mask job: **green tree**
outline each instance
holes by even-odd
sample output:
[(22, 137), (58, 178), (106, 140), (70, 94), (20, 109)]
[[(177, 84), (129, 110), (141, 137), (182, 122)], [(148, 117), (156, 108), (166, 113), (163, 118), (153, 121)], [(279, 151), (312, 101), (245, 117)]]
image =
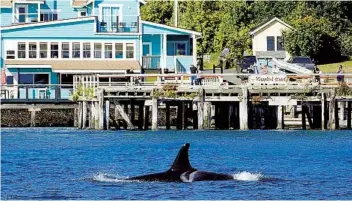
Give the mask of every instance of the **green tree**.
[(148, 3), (142, 6), (141, 9), (141, 18), (144, 20), (156, 23), (167, 24), (172, 24), (171, 20), (173, 15), (173, 3), (169, 1), (148, 1)]
[(284, 40), (284, 46), (287, 51), (291, 54), (297, 56), (308, 56), (316, 60), (316, 62), (321, 63), (335, 61), (340, 59), (340, 48), (337, 39), (337, 34), (333, 31), (331, 23), (324, 18), (315, 19), (313, 16), (309, 16), (301, 19), (296, 20), (293, 22), (294, 30), (287, 30), (283, 32)]

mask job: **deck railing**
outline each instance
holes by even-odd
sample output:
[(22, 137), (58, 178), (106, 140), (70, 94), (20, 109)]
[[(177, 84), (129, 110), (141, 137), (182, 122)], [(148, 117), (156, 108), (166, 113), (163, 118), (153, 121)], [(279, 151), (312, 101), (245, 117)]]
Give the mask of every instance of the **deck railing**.
[(160, 62), (161, 56), (143, 56), (142, 59), (142, 68), (145, 69), (149, 70), (150, 69), (157, 69), (161, 68), (160, 66)]
[(73, 85), (67, 85), (63, 84), (59, 85), (47, 84), (46, 85), (42, 84), (20, 84), (18, 85), (2, 85), (1, 87), (1, 91), (0, 95), (1, 99), (16, 100), (28, 100), (26, 101), (35, 100), (50, 101), (67, 100), (72, 96), (73, 92)]

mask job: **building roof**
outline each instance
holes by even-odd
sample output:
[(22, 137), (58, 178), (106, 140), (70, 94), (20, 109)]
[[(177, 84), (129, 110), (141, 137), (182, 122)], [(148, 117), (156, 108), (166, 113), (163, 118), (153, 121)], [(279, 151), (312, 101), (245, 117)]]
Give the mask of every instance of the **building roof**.
[(6, 26), (2, 26), (0, 29), (0, 31), (15, 29), (19, 28), (23, 28), (39, 26), (57, 24), (64, 23), (68, 23), (73, 22), (90, 20), (94, 20), (97, 18), (94, 16), (86, 16), (82, 17), (78, 17), (74, 18), (66, 19), (51, 21), (33, 22), (27, 23), (13, 24)]
[(142, 24), (144, 24), (158, 27), (163, 28), (169, 29), (177, 31), (182, 32), (193, 34), (199, 36), (201, 36), (201, 33), (199, 32), (197, 32), (190, 30), (180, 28), (166, 25), (162, 24), (155, 23), (147, 21), (141, 20)]
[(54, 71), (73, 71), (71, 70), (80, 71), (92, 71), (96, 72), (97, 71), (120, 70), (126, 70), (130, 69), (135, 70), (140, 70), (141, 66), (137, 60), (106, 60), (108, 59), (102, 60), (87, 60), (89, 59), (83, 60), (17, 60), (10, 60), (5, 60), (5, 65), (19, 65), (23, 66), (24, 65), (50, 65)]
[(88, 1), (89, 0), (73, 0), (72, 3), (72, 7), (79, 8), (81, 8), (87, 5)]
[(18, 3), (38, 3), (42, 4), (46, 1), (44, 0), (0, 0), (0, 8), (12, 8), (12, 6), (13, 2)]
[(278, 22), (282, 24), (288, 28), (293, 29), (295, 29), (292, 26), (286, 23), (280, 19), (276, 17), (275, 17), (271, 19), (263, 22), (259, 24), (259, 25), (255, 27), (250, 31), (250, 35), (253, 35), (259, 31), (265, 28), (269, 25), (273, 23), (274, 22)]

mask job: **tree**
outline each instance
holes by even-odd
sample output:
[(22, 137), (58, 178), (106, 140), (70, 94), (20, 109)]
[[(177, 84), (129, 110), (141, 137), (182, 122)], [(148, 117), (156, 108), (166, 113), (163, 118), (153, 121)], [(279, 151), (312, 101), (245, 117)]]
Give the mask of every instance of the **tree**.
[(148, 1), (148, 3), (142, 6), (141, 9), (141, 18), (144, 20), (156, 23), (166, 24), (170, 24), (173, 14), (173, 3), (169, 1), (162, 1), (164, 2), (156, 1)]
[(293, 22), (294, 30), (283, 31), (284, 46), (287, 51), (291, 54), (297, 56), (308, 56), (312, 58), (319, 63), (329, 62), (336, 61), (340, 59), (340, 48), (337, 39), (337, 34), (332, 29), (331, 23), (324, 18), (315, 19), (313, 16), (309, 16), (301, 19), (296, 20)]

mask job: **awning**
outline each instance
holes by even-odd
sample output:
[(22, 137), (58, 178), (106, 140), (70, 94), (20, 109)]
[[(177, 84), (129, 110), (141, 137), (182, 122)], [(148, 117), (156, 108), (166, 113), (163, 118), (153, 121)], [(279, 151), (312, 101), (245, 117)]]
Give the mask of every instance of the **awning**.
[(134, 70), (138, 71), (141, 70), (141, 66), (137, 60), (88, 60), (90, 59), (82, 60), (20, 60), (5, 60), (5, 65), (9, 68), (39, 68), (49, 66), (51, 66), (53, 72), (64, 72), (68, 73), (72, 72), (83, 73), (98, 73), (100, 72), (109, 73), (128, 70)]
[(13, 2), (18, 3), (37, 3), (42, 4), (46, 1), (44, 0), (0, 0), (0, 7), (3, 8), (12, 8), (12, 4)]
[(88, 1), (89, 0), (74, 0), (72, 3), (72, 7), (77, 8), (81, 8), (87, 5)]
[(12, 0), (0, 0), (0, 8), (12, 8)]

